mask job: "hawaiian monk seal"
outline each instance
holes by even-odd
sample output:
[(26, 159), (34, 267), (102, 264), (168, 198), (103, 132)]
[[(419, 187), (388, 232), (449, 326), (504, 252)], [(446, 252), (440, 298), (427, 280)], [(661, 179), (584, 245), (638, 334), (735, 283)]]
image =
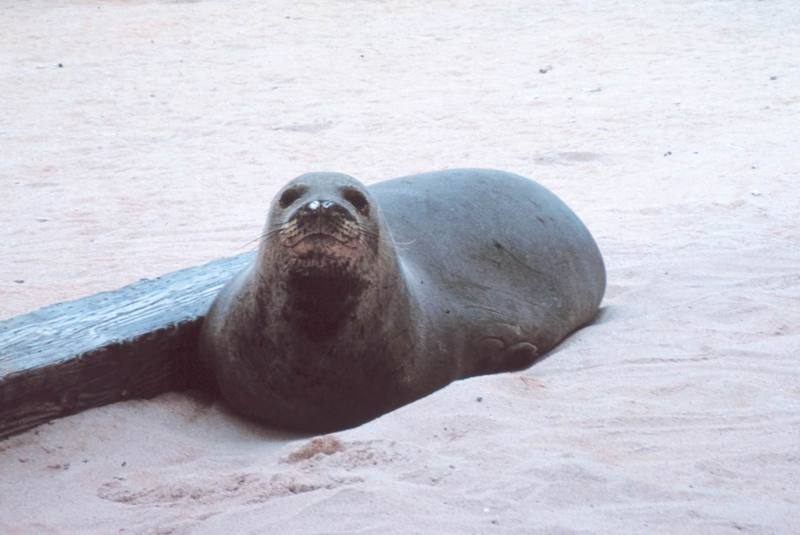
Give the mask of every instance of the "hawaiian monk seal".
[(271, 425), (303, 431), (326, 432), (354, 426), (431, 393), (455, 379), (528, 367), (569, 334), (594, 319), (605, 289), (605, 268), (598, 247), (583, 223), (559, 198), (537, 183), (517, 175), (493, 170), (459, 169), (399, 178), (366, 187), (351, 176), (337, 173), (309, 173), (292, 180), (274, 199), (255, 260), (220, 291), (204, 322), (200, 343), (201, 359), (215, 377), (222, 396), (237, 411)]

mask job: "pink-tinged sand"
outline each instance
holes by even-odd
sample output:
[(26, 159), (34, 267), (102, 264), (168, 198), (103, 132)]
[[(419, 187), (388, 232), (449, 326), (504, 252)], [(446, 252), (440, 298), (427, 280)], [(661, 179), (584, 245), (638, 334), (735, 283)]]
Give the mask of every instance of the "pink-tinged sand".
[(464, 380), (357, 429), (319, 438), (291, 436), (241, 420), (216, 403), (179, 393), (91, 410), (0, 442), (0, 533), (523, 533), (800, 533), (800, 69), (800, 12), (795, 1), (609, 2), (291, 2), (287, 1), (91, 2), (36, 0), (0, 3), (0, 318), (253, 248), (270, 199), (283, 182), (306, 170), (340, 170), (369, 181), (448, 167), (495, 167), (535, 178), (560, 195), (588, 223), (606, 257), (609, 285), (602, 316), (528, 371)]

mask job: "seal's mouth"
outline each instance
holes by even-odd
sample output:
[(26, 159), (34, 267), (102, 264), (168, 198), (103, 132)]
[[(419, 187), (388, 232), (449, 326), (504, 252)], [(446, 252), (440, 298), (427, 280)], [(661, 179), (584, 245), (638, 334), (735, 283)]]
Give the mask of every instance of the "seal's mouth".
[(358, 248), (358, 240), (353, 238), (321, 232), (315, 232), (302, 236), (287, 247), (296, 255), (301, 258), (312, 256), (333, 258), (340, 257), (352, 257)]
[(300, 237), (290, 248), (295, 249), (302, 245), (308, 245), (324, 247), (330, 245), (340, 244), (345, 245), (352, 246), (353, 238), (346, 238), (323, 232), (316, 232)]

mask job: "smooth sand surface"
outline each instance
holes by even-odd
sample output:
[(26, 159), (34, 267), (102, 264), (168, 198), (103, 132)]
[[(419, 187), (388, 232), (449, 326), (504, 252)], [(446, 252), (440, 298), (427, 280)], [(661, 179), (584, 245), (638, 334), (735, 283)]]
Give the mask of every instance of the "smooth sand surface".
[(796, 1), (514, 1), (495, 4), (448, 1), (351, 2), (211, 1), (196, 2), (11, 0), (0, 3), (0, 318), (253, 248), (272, 194), (289, 178), (310, 170), (340, 170), (369, 181), (449, 167), (493, 167), (533, 177), (557, 193), (585, 220), (605, 255), (610, 281), (601, 317), (528, 371), (464, 380), (359, 428), (319, 438), (290, 436), (240, 420), (218, 404), (178, 393), (91, 410), (0, 442), (0, 533), (460, 533), (800, 533), (800, 8)]

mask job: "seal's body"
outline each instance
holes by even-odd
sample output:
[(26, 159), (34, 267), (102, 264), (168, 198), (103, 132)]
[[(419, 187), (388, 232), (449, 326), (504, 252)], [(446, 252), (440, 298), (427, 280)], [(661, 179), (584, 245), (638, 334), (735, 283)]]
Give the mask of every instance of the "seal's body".
[(205, 319), (201, 340), (201, 357), (214, 375), (223, 397), (238, 411), (278, 427), (320, 432), (353, 426), (419, 398), (459, 378), (528, 367), (571, 332), (593, 320), (605, 290), (605, 272), (601, 254), (587, 229), (569, 208), (545, 188), (525, 178), (500, 171), (465, 169), (430, 173), (380, 182), (368, 188), (349, 176), (333, 173), (311, 173), (294, 179), (275, 197), (255, 261), (221, 291)]

